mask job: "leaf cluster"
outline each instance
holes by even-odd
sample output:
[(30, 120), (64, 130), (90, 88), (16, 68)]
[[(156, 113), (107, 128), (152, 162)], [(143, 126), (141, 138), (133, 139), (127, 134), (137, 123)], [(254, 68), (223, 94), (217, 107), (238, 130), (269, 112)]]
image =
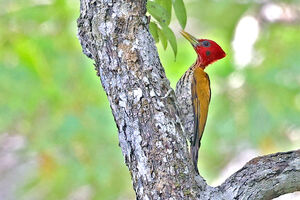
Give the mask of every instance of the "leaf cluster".
[(186, 11), (185, 6), (183, 0), (155, 0), (151, 1), (148, 1), (147, 5), (147, 9), (148, 13), (155, 19), (152, 19), (149, 25), (149, 29), (156, 43), (162, 42), (161, 43), (164, 49), (166, 49), (169, 41), (171, 46), (174, 53), (175, 58), (176, 58), (177, 52), (177, 45), (176, 38), (174, 33), (169, 27), (171, 21), (172, 13), (172, 7), (173, 7), (176, 17), (178, 21), (182, 28), (183, 29), (185, 28), (187, 19)]

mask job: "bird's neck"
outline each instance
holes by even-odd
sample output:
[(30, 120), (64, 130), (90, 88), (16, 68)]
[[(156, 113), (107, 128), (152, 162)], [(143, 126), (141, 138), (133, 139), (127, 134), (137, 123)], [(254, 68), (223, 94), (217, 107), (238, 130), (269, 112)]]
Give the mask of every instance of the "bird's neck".
[(203, 64), (203, 62), (200, 56), (198, 56), (196, 61), (194, 65), (196, 67), (198, 67), (204, 70), (207, 66)]

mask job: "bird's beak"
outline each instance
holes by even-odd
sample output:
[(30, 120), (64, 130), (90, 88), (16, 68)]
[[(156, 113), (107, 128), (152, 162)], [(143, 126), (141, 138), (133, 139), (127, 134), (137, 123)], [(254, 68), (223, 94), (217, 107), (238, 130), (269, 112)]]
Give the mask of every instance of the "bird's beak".
[(191, 43), (193, 47), (197, 46), (199, 43), (199, 41), (193, 36), (186, 32), (182, 30), (180, 33)]

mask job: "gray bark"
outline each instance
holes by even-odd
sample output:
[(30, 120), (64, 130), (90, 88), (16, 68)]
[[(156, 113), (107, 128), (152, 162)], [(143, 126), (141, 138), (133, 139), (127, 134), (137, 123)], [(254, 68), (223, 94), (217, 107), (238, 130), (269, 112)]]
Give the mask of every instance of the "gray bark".
[(299, 190), (300, 184), (300, 168), (299, 151), (271, 155), (252, 160), (243, 168), (232, 176), (219, 187), (209, 187), (203, 178), (195, 173), (189, 154), (185, 137), (177, 113), (175, 96), (160, 62), (154, 41), (149, 32), (148, 27), (149, 19), (146, 15), (146, 0), (81, 0), (80, 16), (78, 20), (78, 36), (82, 46), (84, 54), (95, 61), (95, 68), (108, 98), (119, 133), (119, 143), (127, 165), (131, 174), (134, 189), (136, 193), (137, 199), (249, 199), (268, 199), (289, 192)]

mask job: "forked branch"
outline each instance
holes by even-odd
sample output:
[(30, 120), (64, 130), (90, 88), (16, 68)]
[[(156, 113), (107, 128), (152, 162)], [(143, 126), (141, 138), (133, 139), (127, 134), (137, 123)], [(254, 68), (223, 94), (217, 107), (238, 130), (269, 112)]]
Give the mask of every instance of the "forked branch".
[(300, 190), (300, 149), (295, 151), (285, 152), (272, 154), (255, 158), (251, 160), (241, 169), (228, 178), (222, 185), (218, 187), (224, 194), (225, 199), (271, 199), (287, 193), (295, 192)]

